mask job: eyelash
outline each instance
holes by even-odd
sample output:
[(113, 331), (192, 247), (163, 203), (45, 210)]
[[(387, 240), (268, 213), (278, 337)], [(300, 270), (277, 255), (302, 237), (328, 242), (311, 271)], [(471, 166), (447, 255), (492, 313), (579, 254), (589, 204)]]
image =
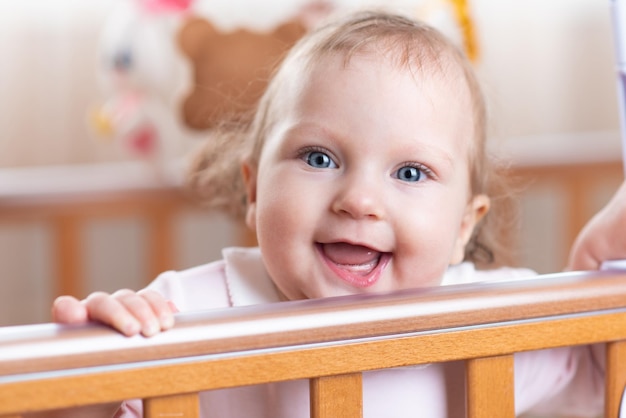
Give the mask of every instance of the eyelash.
[(298, 151), (297, 157), (302, 160), (306, 163), (311, 154), (316, 152), (326, 154), (335, 165), (339, 165), (335, 161), (333, 154), (326, 149), (322, 147), (314, 146), (310, 146), (302, 149)]
[[(434, 172), (428, 167), (423, 164), (414, 162), (405, 163), (398, 168), (395, 172), (395, 177), (402, 180), (398, 175), (400, 170), (404, 168), (412, 168), (416, 169), (424, 175), (426, 179), (431, 179), (435, 178)], [(417, 181), (419, 182), (423, 181), (421, 178)]]

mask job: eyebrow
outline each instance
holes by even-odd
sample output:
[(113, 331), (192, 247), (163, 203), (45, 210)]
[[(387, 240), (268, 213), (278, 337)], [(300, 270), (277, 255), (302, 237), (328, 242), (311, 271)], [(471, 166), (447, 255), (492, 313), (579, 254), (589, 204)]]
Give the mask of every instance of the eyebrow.
[[(453, 158), (451, 154), (445, 150), (435, 146), (430, 145), (426, 146), (422, 145), (416, 141), (410, 146), (415, 149), (415, 153), (419, 154), (423, 153), (427, 153), (442, 161), (446, 162), (448, 165), (453, 166), (455, 162), (455, 158)], [(431, 144), (437, 141), (430, 141)]]
[(284, 128), (283, 133), (284, 135), (305, 133), (309, 134), (313, 133), (320, 134), (327, 138), (331, 139), (338, 136), (333, 132), (321, 125), (313, 122), (305, 121), (300, 121), (292, 124)]

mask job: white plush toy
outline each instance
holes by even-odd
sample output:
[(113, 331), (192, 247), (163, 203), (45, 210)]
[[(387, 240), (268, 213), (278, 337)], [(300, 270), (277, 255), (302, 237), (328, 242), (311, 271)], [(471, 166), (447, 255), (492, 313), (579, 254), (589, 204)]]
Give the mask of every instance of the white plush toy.
[(189, 8), (191, 0), (126, 0), (121, 2), (109, 17), (102, 32), (99, 53), (98, 74), (105, 100), (92, 114), (92, 125), (98, 136), (111, 139), (124, 154), (147, 161), (153, 165), (158, 175), (167, 175), (168, 165), (181, 154), (183, 133), (178, 118), (178, 100), (188, 77), (185, 61), (178, 51), (175, 34), (181, 21)]

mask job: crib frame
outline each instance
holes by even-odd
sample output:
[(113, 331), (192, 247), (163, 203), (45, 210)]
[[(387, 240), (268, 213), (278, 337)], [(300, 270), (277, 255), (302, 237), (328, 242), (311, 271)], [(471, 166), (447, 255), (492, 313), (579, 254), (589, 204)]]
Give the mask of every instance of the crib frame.
[(358, 417), (362, 415), (361, 373), (370, 370), (436, 362), (465, 360), (467, 376), (467, 417), (514, 417), (513, 354), (522, 351), (584, 344), (605, 343), (607, 356), (605, 417), (617, 417), (622, 393), (626, 383), (626, 275), (619, 272), (582, 272), (540, 276), (533, 280), (453, 286), (369, 296), (355, 296), (226, 309), (179, 315), (175, 328), (152, 338), (126, 338), (102, 326), (67, 327), (51, 324), (0, 328), (0, 416), (15, 418), (26, 412), (111, 402), (134, 398), (144, 398), (144, 416), (152, 418), (167, 416), (198, 417), (198, 391), (294, 379), (310, 379), (311, 418)]

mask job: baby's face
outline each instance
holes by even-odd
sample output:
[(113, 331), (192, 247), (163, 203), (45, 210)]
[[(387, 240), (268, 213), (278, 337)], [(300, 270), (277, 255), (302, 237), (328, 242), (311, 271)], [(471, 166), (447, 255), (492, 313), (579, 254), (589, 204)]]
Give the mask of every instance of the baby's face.
[(248, 187), (250, 201), (248, 224), (255, 229), (268, 273), (288, 299), (314, 298), (438, 285), (448, 265), (462, 261), (464, 247), (477, 221), (488, 208), (488, 199), (483, 196), (472, 198), (469, 192), (469, 147), (474, 131), (469, 93), (463, 81), (418, 75), (414, 77), (410, 72), (370, 56), (355, 56), (346, 67), (342, 57), (327, 58), (289, 90), (280, 120), (266, 140), (256, 172), (252, 172)]

